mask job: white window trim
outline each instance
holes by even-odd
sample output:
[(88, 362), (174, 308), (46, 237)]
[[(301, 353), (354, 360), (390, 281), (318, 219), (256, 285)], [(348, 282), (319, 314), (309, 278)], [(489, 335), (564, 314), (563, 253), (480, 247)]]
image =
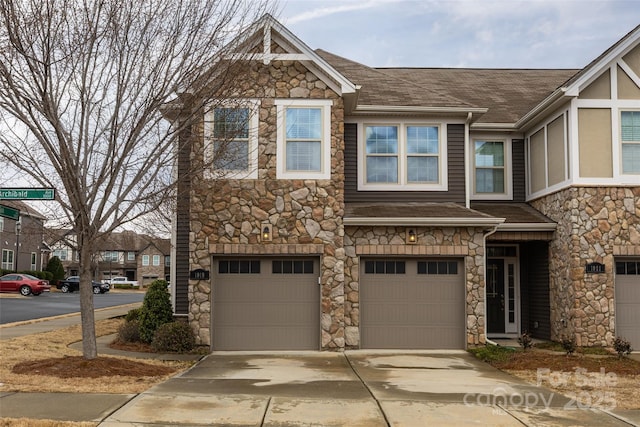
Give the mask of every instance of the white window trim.
[(33, 252), (32, 251), (30, 258), (30, 270), (33, 271), (37, 270), (37, 253)]
[(57, 248), (52, 251), (52, 256), (56, 256), (58, 257), (60, 261), (65, 261), (69, 260), (69, 258), (68, 249), (64, 248)]
[[(323, 99), (276, 99), (275, 104), (277, 108), (277, 146), (276, 179), (331, 179), (331, 107), (334, 101)], [(286, 166), (286, 147), (285, 112), (287, 107), (321, 107), (322, 113), (321, 168), (319, 172), (291, 171), (287, 171)]]
[[(0, 260), (2, 264), (1, 268), (7, 270), (13, 270), (14, 268), (15, 258), (15, 254), (13, 250), (9, 249), (2, 249), (2, 257)], [(4, 260), (6, 257), (7, 261), (5, 262)], [(9, 258), (11, 259), (9, 262)]]
[[(443, 129), (446, 129), (446, 123), (438, 123), (418, 121), (400, 121), (396, 122), (368, 120), (366, 123), (358, 123), (358, 191), (448, 191), (448, 174), (447, 141), (446, 135), (443, 135)], [(398, 183), (366, 183), (366, 141), (365, 128), (369, 126), (397, 126), (399, 134), (398, 137)], [(408, 183), (406, 171), (407, 167), (406, 138), (406, 129), (411, 126), (438, 127), (439, 151), (438, 157), (439, 183)]]
[[(207, 107), (207, 113), (205, 113), (204, 130), (204, 159), (206, 164), (212, 165), (205, 170), (205, 178), (210, 179), (258, 179), (258, 141), (259, 115), (260, 99), (237, 99), (232, 100), (217, 101), (210, 103)], [(249, 108), (249, 139), (248, 137), (249, 148), (248, 171), (243, 171), (213, 169), (213, 139), (209, 137), (213, 134), (214, 118), (214, 111), (216, 107), (227, 108)]]
[(152, 258), (152, 265), (155, 266), (160, 266), (160, 255), (153, 255)]
[(142, 266), (149, 266), (150, 264), (150, 256), (146, 254), (144, 255), (142, 255), (142, 257), (141, 262)]
[[(498, 136), (486, 135), (488, 136), (476, 137), (471, 138), (470, 156), (471, 172), (471, 200), (513, 200), (513, 194), (512, 153), (512, 140), (503, 136)], [(476, 141), (495, 142), (502, 142), (504, 145), (504, 168), (505, 172), (504, 181), (504, 193), (477, 193), (475, 179), (476, 175), (475, 152), (475, 145)]]
[[(622, 149), (624, 144), (636, 145), (640, 145), (640, 141), (623, 141), (622, 134), (622, 112), (639, 112), (640, 109), (634, 108), (620, 108), (618, 112), (618, 121), (617, 126), (618, 132), (618, 148), (619, 170), (619, 175), (627, 176), (631, 177), (640, 175), (640, 172), (624, 173), (623, 162)], [(612, 123), (612, 127), (617, 125), (612, 121)]]

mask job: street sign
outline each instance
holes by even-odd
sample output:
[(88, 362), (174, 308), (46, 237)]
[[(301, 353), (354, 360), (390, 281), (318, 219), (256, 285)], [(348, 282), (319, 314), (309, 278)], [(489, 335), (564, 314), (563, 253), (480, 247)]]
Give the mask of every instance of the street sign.
[(51, 188), (0, 188), (0, 199), (15, 200), (55, 200), (55, 189)]
[(0, 205), (0, 216), (15, 220), (19, 220), (19, 217), (20, 211), (17, 209), (2, 205)]

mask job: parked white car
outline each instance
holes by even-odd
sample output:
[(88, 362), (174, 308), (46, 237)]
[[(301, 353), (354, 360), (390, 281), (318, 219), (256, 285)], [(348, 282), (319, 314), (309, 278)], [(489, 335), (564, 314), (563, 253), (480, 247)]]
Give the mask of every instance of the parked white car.
[(116, 285), (122, 284), (123, 285), (130, 285), (134, 287), (138, 287), (139, 285), (137, 281), (130, 280), (126, 277), (122, 276), (115, 276), (117, 277), (113, 277), (109, 280), (104, 281), (110, 284), (112, 288)]

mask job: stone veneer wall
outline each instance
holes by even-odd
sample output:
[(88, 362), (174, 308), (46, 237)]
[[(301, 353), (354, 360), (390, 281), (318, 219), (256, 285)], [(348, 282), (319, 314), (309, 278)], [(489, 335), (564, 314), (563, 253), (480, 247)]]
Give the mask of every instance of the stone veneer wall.
[[(237, 92), (239, 98), (260, 98), (259, 127), (258, 180), (207, 179), (201, 176), (193, 179), (191, 200), (190, 269), (202, 268), (208, 270), (212, 269), (212, 257), (218, 255), (301, 255), (312, 254), (320, 257), (322, 294), (321, 308), (322, 344), (323, 349), (344, 349), (344, 259), (342, 218), (344, 214), (344, 108), (341, 98), (323, 82), (298, 62), (274, 61), (269, 65), (254, 62), (247, 65), (245, 82)], [(276, 135), (277, 127), (275, 98), (320, 99), (333, 99), (331, 110), (331, 180), (276, 180)], [(198, 344), (211, 345), (211, 281), (191, 281), (189, 285), (189, 321), (196, 333)], [(272, 242), (260, 242), (261, 224), (268, 221), (272, 226)], [(202, 153), (202, 142), (202, 138), (194, 142), (194, 153)]]
[(393, 227), (347, 226), (345, 230), (344, 243), (345, 255), (344, 280), (345, 306), (344, 310), (345, 336), (345, 346), (356, 348), (360, 345), (359, 327), (360, 323), (359, 288), (360, 257), (393, 256), (418, 257), (437, 257), (441, 256), (463, 258), (466, 272), (466, 310), (467, 320), (466, 324), (467, 344), (471, 345), (484, 344), (486, 340), (485, 332), (484, 273), (484, 230), (480, 228), (434, 228), (420, 227), (416, 229), (417, 237), (417, 244), (405, 244), (406, 227)]
[[(564, 336), (574, 336), (578, 345), (583, 346), (603, 345), (610, 346), (615, 338), (614, 261), (615, 256), (640, 256), (640, 187), (624, 188), (598, 187), (572, 187), (531, 202), (532, 206), (558, 223), (556, 234), (550, 245), (550, 278), (551, 338), (558, 341)], [(591, 262), (598, 262), (605, 265), (605, 274), (585, 274), (585, 265)]]

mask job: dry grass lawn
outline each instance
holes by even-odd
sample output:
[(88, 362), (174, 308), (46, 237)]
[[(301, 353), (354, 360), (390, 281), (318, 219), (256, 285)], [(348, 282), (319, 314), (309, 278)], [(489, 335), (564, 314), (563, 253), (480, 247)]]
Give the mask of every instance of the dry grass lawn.
[[(0, 350), (0, 392), (51, 392), (104, 393), (139, 393), (191, 366), (192, 362), (168, 362), (119, 357), (108, 357), (100, 356), (93, 360), (85, 360), (80, 352), (69, 347), (73, 343), (81, 340), (81, 329), (79, 325), (58, 330), (3, 341)], [(86, 422), (72, 422), (48, 420), (0, 418), (0, 427), (95, 427), (98, 423)], [(96, 322), (96, 336), (114, 334), (123, 321), (119, 319), (110, 319)]]
[(493, 366), (520, 378), (534, 385), (540, 385), (576, 400), (575, 405), (586, 405), (592, 407), (602, 407), (606, 409), (613, 407), (620, 409), (640, 409), (640, 362), (627, 358), (619, 359), (616, 355), (606, 356), (594, 356), (579, 354), (567, 356), (562, 353), (532, 349), (525, 352), (521, 351), (514, 352), (510, 357), (502, 361), (490, 362)]
[[(80, 351), (70, 348), (70, 344), (81, 340), (80, 324), (55, 331), (25, 336), (3, 341), (0, 350), (0, 392), (45, 392), (110, 393), (139, 393), (191, 366), (193, 362), (168, 362), (111, 356), (107, 357), (101, 356), (93, 360), (85, 360)], [(96, 335), (100, 336), (115, 333), (122, 322), (122, 319), (109, 319), (96, 322)]]

